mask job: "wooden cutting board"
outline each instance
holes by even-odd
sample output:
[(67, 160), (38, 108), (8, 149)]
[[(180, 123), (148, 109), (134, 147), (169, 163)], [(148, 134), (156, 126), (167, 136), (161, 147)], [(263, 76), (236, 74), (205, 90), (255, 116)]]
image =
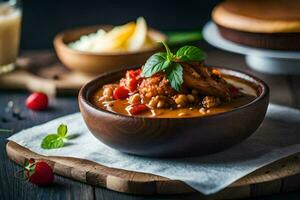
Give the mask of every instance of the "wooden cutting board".
[(84, 74), (79, 72), (71, 71), (64, 67), (58, 60), (55, 55), (52, 51), (38, 51), (36, 52), (29, 52), (23, 55), (18, 59), (17, 64), (17, 69), (9, 73), (0, 75), (0, 89), (10, 89), (8, 90), (17, 89), (15, 90), (23, 89), (31, 91), (41, 91), (47, 94), (52, 96), (57, 95), (76, 95), (79, 90), (83, 84), (95, 77), (88, 74)]
[[(158, 194), (173, 194), (192, 193), (196, 191), (194, 190), (182, 182), (176, 180), (172, 180), (162, 177), (150, 174), (133, 172), (120, 169), (106, 167), (91, 161), (67, 157), (63, 157), (43, 156), (33, 152), (9, 140), (6, 147), (6, 150), (9, 158), (22, 166), (25, 160), (26, 159), (33, 158), (39, 160), (41, 159), (47, 161), (53, 168), (55, 173), (76, 180), (92, 185), (103, 187), (120, 192), (134, 194), (145, 194), (149, 195)], [(237, 181), (222, 191), (216, 194), (208, 196), (203, 196), (203, 199), (234, 199), (239, 198), (254, 197), (298, 190), (300, 189), (300, 153), (298, 153), (273, 163), (256, 171)]]

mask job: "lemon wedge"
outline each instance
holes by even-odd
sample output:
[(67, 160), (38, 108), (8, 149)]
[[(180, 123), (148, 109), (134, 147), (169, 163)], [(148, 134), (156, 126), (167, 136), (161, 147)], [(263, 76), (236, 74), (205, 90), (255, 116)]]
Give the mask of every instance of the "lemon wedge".
[(108, 32), (99, 39), (97, 43), (99, 45), (95, 46), (94, 47), (94, 51), (102, 52), (105, 51), (111, 51), (123, 49), (124, 44), (126, 44), (126, 43), (129, 38), (133, 33), (135, 30), (136, 25), (133, 21), (122, 26), (119, 26), (114, 28), (110, 31)]
[(131, 51), (137, 50), (141, 49), (144, 45), (147, 39), (147, 25), (145, 20), (143, 17), (139, 17), (136, 22), (136, 26), (134, 31), (130, 38), (128, 39), (127, 44), (127, 49)]
[(152, 37), (149, 33), (146, 21), (143, 17), (139, 17), (135, 22), (130, 22), (124, 25), (118, 26), (107, 32), (106, 33), (103, 29), (99, 29), (96, 33), (89, 33), (91, 34), (81, 36), (79, 40), (76, 41), (69, 44), (70, 47), (81, 51), (94, 52), (96, 53), (101, 52), (113, 52), (132, 51), (136, 51), (142, 49), (149, 48), (157, 45), (157, 38)]

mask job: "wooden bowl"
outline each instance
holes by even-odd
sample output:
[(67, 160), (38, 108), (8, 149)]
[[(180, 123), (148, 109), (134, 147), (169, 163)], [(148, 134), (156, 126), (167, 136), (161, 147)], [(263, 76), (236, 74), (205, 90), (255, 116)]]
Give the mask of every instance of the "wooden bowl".
[(88, 83), (82, 87), (79, 93), (78, 99), (81, 112), (87, 126), (93, 135), (107, 145), (122, 152), (138, 155), (156, 157), (174, 157), (197, 156), (217, 152), (236, 144), (240, 142), (252, 134), (259, 126), (263, 120), (268, 106), (269, 98), (269, 88), (262, 80), (247, 74), (237, 71), (229, 69), (217, 67), (222, 73), (236, 77), (249, 82), (258, 93), (258, 97), (248, 104), (224, 113), (204, 117), (182, 118), (150, 118), (134, 116), (126, 116), (114, 113), (108, 111), (97, 107), (90, 102), (90, 98), (94, 91), (100, 88), (102, 85), (114, 82), (124, 76), (126, 70), (121, 70), (101, 75)]
[[(144, 64), (147, 59), (153, 54), (161, 50), (162, 49), (161, 44), (153, 47), (137, 51), (125, 52), (96, 53), (87, 52), (76, 50), (71, 48), (66, 44), (68, 44), (77, 40), (83, 35), (95, 32), (101, 28), (107, 31), (113, 28), (110, 26), (102, 25), (104, 26), (95, 26), (79, 28), (65, 31), (60, 33), (55, 37), (54, 41), (54, 45), (56, 52), (57, 56), (64, 65), (72, 70), (80, 71), (85, 73), (98, 74), (118, 69), (122, 69), (131, 66), (136, 66)], [(166, 36), (160, 32), (153, 29), (149, 29), (149, 34), (158, 41), (166, 41)]]

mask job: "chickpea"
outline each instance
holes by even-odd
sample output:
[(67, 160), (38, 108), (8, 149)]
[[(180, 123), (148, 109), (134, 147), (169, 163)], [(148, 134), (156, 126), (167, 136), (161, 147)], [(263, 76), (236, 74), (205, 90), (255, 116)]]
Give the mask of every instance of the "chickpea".
[(115, 90), (111, 87), (108, 87), (104, 88), (103, 92), (103, 96), (106, 97), (112, 97), (113, 95), (113, 90)]
[(203, 107), (199, 109), (199, 111), (201, 114), (205, 114), (206, 112), (205, 107), (204, 109)]
[(188, 101), (188, 99), (186, 95), (181, 94), (179, 95), (175, 98), (175, 101), (178, 106), (179, 104), (181, 108), (182, 107), (186, 105)]
[(141, 98), (139, 94), (137, 93), (133, 95), (129, 98), (129, 101), (128, 99), (129, 104), (137, 104), (141, 102)]
[(157, 106), (158, 102), (158, 98), (154, 97), (153, 97), (148, 104), (150, 107), (155, 108)]
[(148, 92), (147, 91), (147, 88), (142, 88), (141, 92), (144, 93)]
[(152, 92), (147, 92), (145, 95), (145, 97), (149, 99), (150, 98), (153, 96)]
[(187, 96), (188, 101), (191, 103), (195, 101), (195, 97), (193, 95), (189, 94)]

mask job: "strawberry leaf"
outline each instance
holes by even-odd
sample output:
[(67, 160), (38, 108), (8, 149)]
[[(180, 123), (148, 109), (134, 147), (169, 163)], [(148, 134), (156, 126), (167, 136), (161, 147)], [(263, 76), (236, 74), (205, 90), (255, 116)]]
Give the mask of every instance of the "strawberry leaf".
[(29, 166), (29, 160), (27, 159), (25, 159), (23, 166), (25, 167)]

